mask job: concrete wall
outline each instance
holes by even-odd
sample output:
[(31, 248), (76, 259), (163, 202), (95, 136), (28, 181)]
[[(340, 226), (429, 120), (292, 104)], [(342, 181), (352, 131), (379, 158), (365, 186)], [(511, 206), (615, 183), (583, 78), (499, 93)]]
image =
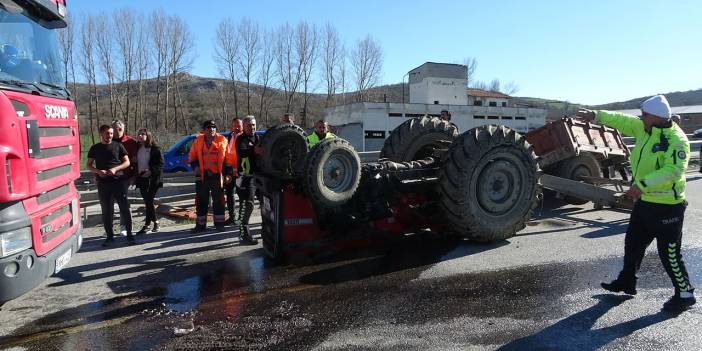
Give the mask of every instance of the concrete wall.
[(410, 103), (427, 104), (462, 105), (468, 104), (468, 99), (465, 88), (467, 84), (467, 79), (437, 78), (426, 78), (418, 83), (413, 83), (409, 85), (410, 97)]
[(506, 106), (510, 106), (509, 100), (507, 98), (487, 97), (480, 97), (468, 96), (467, 101), (467, 105), (475, 106), (477, 101), (482, 106), (490, 106), (490, 104), (494, 102), (494, 104), (498, 107)]
[(354, 103), (346, 105), (327, 108), (325, 117), (330, 125), (341, 127), (340, 137), (348, 140), (360, 151), (376, 151), (382, 149), (383, 139), (388, 137), (391, 131), (409, 118), (419, 117), (425, 114), (439, 116), (441, 109), (448, 109), (452, 115), (452, 122), (463, 132), (480, 125), (493, 124), (505, 125), (523, 133), (544, 125), (546, 113), (545, 109), (525, 108), (453, 105), (413, 104), (391, 103)]
[(339, 125), (335, 126), (338, 128), (336, 135), (341, 138), (345, 139), (351, 143), (357, 151), (363, 151), (364, 145), (363, 131), (361, 123), (351, 123), (349, 124)]
[(408, 72), (409, 76), (410, 103), (425, 104), (436, 104), (467, 105), (466, 87), (467, 85), (466, 73), (467, 69), (465, 65), (436, 63), (428, 62)]

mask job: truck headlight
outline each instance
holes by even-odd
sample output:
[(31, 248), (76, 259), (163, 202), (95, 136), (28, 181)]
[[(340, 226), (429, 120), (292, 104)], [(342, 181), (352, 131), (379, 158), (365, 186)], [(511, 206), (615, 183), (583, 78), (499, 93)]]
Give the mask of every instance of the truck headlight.
[(30, 227), (23, 228), (7, 232), (0, 234), (0, 257), (6, 257), (22, 251), (31, 248), (32, 244)]

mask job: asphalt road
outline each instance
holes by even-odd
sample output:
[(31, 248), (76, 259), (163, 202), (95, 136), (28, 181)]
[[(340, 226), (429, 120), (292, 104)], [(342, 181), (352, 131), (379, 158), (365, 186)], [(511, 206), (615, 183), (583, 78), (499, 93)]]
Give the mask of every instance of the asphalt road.
[[(43, 350), (209, 350), (213, 349), (328, 350), (380, 349), (385, 350), (474, 350), (495, 349), (611, 350), (628, 349), (699, 350), (702, 307), (697, 306), (681, 314), (662, 313), (661, 305), (673, 292), (652, 245), (642, 266), (637, 295), (632, 298), (605, 293), (598, 283), (614, 278), (620, 267), (628, 213), (610, 210), (594, 211), (591, 205), (561, 207), (547, 200), (527, 228), (510, 240), (484, 245), (425, 233), (411, 236), (399, 244), (334, 255), (302, 259), (287, 265), (275, 265), (267, 260), (260, 246), (240, 246), (234, 232), (191, 235), (187, 226), (173, 226), (142, 238), (138, 246), (127, 246), (123, 239), (110, 249), (100, 247), (100, 228), (88, 228), (84, 247), (67, 268), (35, 290), (5, 305), (0, 313), (0, 348)], [(695, 225), (702, 214), (702, 176), (688, 172), (688, 199), (683, 250), (693, 283), (702, 284), (702, 230)]]

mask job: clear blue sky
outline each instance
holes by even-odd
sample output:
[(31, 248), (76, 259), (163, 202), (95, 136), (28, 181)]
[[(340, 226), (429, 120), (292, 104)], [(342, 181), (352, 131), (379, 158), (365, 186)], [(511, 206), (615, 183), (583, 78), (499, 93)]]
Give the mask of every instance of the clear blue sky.
[(427, 61), (459, 63), (466, 57), (475, 57), (478, 61), (476, 79), (488, 82), (496, 78), (505, 83), (513, 81), (521, 87), (516, 95), (565, 100), (588, 104), (597, 104), (624, 100), (653, 94), (702, 88), (702, 4), (698, 0), (678, 1), (491, 1), (334, 1), (276, 1), (260, 0), (254, 1), (114, 0), (69, 0), (69, 12), (74, 16), (128, 7), (146, 13), (161, 7), (168, 13), (181, 15), (188, 22), (197, 40), (197, 57), (192, 74), (214, 77), (217, 71), (212, 58), (212, 49), (216, 26), (223, 17), (237, 19), (248, 17), (264, 27), (272, 28), (286, 22), (293, 24), (302, 20), (321, 25), (327, 22), (333, 23), (348, 46), (357, 40), (369, 33), (382, 45), (384, 55), (382, 83), (399, 83), (407, 71)]

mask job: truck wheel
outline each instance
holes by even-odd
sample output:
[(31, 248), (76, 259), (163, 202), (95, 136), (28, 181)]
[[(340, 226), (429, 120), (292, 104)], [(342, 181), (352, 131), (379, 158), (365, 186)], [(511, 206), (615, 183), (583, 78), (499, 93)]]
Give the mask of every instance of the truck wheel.
[(482, 242), (501, 240), (514, 236), (516, 232), (524, 228), (538, 202), (541, 188), (538, 184), (538, 166), (531, 147), (522, 136), (507, 127), (490, 125), (474, 128), (458, 136), (449, 149), (448, 157), (440, 172), (439, 187), (441, 197), (440, 204), (448, 223), (456, 233), (467, 238)]
[[(582, 153), (579, 155), (562, 161), (558, 170), (558, 176), (576, 181), (580, 181), (582, 176), (599, 177), (601, 176), (601, 169), (598, 161), (591, 153)], [(588, 200), (583, 199), (571, 196), (565, 196), (564, 201), (570, 204), (579, 205), (587, 204)]]
[(434, 149), (439, 148), (446, 149), (458, 134), (458, 130), (456, 126), (437, 117), (431, 117), (426, 116), (419, 118), (414, 118), (406, 121), (394, 129), (386, 140), (380, 153), (380, 158), (384, 158), (396, 162), (405, 162), (420, 159), (431, 156)]
[(304, 184), (306, 193), (311, 199), (314, 205), (326, 210), (335, 210), (350, 200), (358, 188), (361, 176), (361, 164), (359, 155), (348, 141), (338, 138), (322, 140), (311, 149), (306, 162)]
[(303, 129), (297, 125), (287, 124), (272, 127), (266, 131), (262, 138), (261, 143), (263, 154), (261, 166), (264, 173), (280, 179), (293, 179), (296, 175), (301, 173), (305, 158), (309, 149), (306, 135)]

